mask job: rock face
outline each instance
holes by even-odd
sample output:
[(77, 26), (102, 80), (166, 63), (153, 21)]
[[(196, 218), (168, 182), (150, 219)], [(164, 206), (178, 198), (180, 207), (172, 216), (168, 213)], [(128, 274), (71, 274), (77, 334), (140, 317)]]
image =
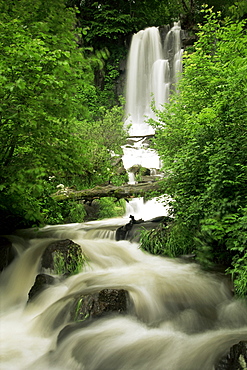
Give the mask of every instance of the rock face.
[[(58, 278), (42, 273), (37, 276), (34, 284), (29, 293), (29, 299), (31, 299), (44, 289), (55, 283), (57, 279), (61, 279), (80, 271), (76, 271), (75, 264), (79, 262), (79, 268), (83, 267), (81, 263), (88, 263), (88, 259), (83, 253), (80, 246), (68, 239), (52, 242), (46, 249), (43, 254), (41, 263), (43, 268), (47, 269), (59, 275)], [(108, 313), (119, 313), (127, 311), (128, 299), (128, 293), (122, 289), (105, 289), (100, 291), (85, 295), (79, 294), (75, 294), (70, 310), (70, 316), (72, 321), (84, 321), (85, 319), (99, 317)], [(59, 261), (57, 262), (56, 257), (59, 256)], [(59, 262), (59, 266), (55, 265)], [(60, 271), (56, 271), (59, 267)]]
[(131, 220), (128, 224), (127, 224), (118, 228), (116, 232), (116, 239), (117, 241), (122, 240), (128, 240), (131, 242), (138, 242), (140, 241), (141, 231), (144, 230), (151, 230), (156, 228), (162, 223), (166, 225), (168, 223), (172, 221), (172, 218), (166, 216), (162, 216), (158, 217), (145, 221), (141, 219), (136, 221), (132, 215), (130, 216)]

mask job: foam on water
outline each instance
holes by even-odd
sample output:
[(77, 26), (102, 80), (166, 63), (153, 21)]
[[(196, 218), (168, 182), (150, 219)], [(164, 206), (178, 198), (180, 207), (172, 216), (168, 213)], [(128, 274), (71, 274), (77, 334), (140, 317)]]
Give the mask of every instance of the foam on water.
[[(99, 229), (107, 225), (114, 229), (114, 220), (107, 220), (100, 222), (96, 222), (51, 228), (47, 227), (42, 231), (49, 232), (49, 238), (38, 231), (39, 237), (29, 240), (26, 232), (22, 242), (27, 244), (27, 249), (1, 274), (1, 298), (5, 303), (1, 308), (1, 369), (6, 370), (16, 369), (25, 370), (51, 369), (122, 370), (164, 369), (169, 370), (213, 370), (214, 364), (230, 347), (241, 340), (247, 340), (247, 310), (245, 302), (235, 301), (225, 280), (215, 275), (202, 272), (198, 265), (150, 255), (141, 251), (138, 244), (101, 238), (92, 239), (90, 233), (81, 233), (81, 229)], [(59, 234), (59, 227), (63, 232), (63, 238), (73, 235), (73, 241), (79, 244), (90, 260), (90, 265), (83, 272), (56, 283), (27, 304), (27, 293), (31, 287), (36, 273), (40, 272), (39, 259), (45, 246)], [(106, 288), (125, 289), (129, 296), (129, 308), (125, 315), (115, 315), (96, 320), (76, 324), (74, 329), (66, 334), (59, 334), (70, 322), (70, 310), (75, 296), (97, 292)], [(116, 229), (123, 220), (115, 219)], [(6, 276), (11, 277), (6, 288)]]

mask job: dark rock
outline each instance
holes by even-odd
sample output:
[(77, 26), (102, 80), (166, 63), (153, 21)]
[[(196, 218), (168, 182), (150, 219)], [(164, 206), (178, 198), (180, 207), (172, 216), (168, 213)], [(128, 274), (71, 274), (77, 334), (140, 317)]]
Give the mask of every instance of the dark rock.
[(116, 171), (117, 176), (118, 175), (122, 175), (127, 174), (127, 172), (125, 168), (123, 167), (125, 166), (123, 166), (119, 167)]
[(153, 218), (147, 221), (150, 222), (156, 222), (154, 223), (160, 222), (158, 223), (162, 222), (166, 224), (172, 221), (173, 219), (171, 217), (167, 216), (160, 216)]
[(125, 312), (127, 309), (127, 293), (124, 289), (119, 290), (115, 289), (105, 289), (99, 292), (89, 295), (83, 297), (81, 306), (78, 315), (77, 320), (84, 318), (89, 315), (91, 317), (100, 317), (110, 312)]
[[(60, 275), (71, 275), (76, 268), (79, 263), (83, 264), (83, 260), (85, 263), (87, 260), (86, 256), (83, 253), (80, 246), (69, 239), (64, 239), (66, 240), (61, 240), (51, 243), (46, 249), (43, 254), (41, 261), (41, 266), (46, 269), (49, 269)], [(60, 271), (57, 271), (56, 260), (59, 258), (61, 262)]]
[(149, 168), (143, 167), (140, 165), (134, 165), (127, 171), (134, 173), (135, 175), (139, 174), (143, 176), (150, 176), (151, 173)]
[(120, 227), (116, 230), (116, 239), (117, 241), (122, 240), (127, 240), (129, 235), (129, 233), (133, 227), (134, 224), (140, 224), (144, 222), (141, 218), (141, 220), (135, 220), (134, 216), (130, 215), (129, 218), (131, 219), (129, 223)]
[(39, 293), (53, 284), (56, 280), (55, 278), (49, 275), (45, 274), (40, 274), (36, 276), (35, 282), (31, 289), (29, 293), (29, 300), (33, 298)]
[(22, 229), (32, 227), (33, 224), (32, 221), (28, 221), (23, 217), (17, 214), (15, 214), (10, 210), (6, 210), (0, 209), (0, 235), (9, 235), (13, 233), (18, 229)]
[(127, 231), (126, 229), (126, 225), (119, 227), (116, 231), (116, 241), (125, 240), (126, 235)]
[(84, 206), (86, 213), (86, 215), (84, 221), (90, 221), (95, 220), (99, 218), (100, 204), (98, 201), (99, 200), (93, 200), (92, 198), (92, 201), (87, 203), (85, 201)]
[(84, 327), (93, 319), (97, 319), (103, 317), (107, 315), (117, 314), (121, 314), (126, 312), (128, 307), (128, 294), (126, 290), (120, 289), (105, 289), (96, 293), (95, 293), (77, 297), (75, 300), (74, 306), (71, 311), (71, 315), (72, 319), (77, 322), (67, 325), (59, 334), (58, 339), (58, 343), (60, 342), (70, 334), (74, 331), (80, 329)]
[(139, 172), (142, 167), (140, 166), (142, 165), (133, 165), (128, 171), (134, 174), (140, 173)]
[(0, 236), (0, 271), (1, 271), (7, 267), (12, 261), (14, 259), (15, 255), (12, 248), (12, 243), (6, 238), (2, 236)]
[(146, 231), (152, 230), (157, 228), (160, 224), (159, 222), (155, 222), (145, 221), (145, 222), (138, 224), (134, 224), (130, 231), (127, 233), (126, 238), (128, 240), (131, 242), (138, 242), (140, 241), (141, 233), (144, 230), (148, 230)]
[(116, 239), (117, 241), (122, 240), (128, 240), (132, 242), (138, 242), (140, 241), (141, 231), (144, 230), (150, 230), (155, 229), (161, 224), (165, 225), (165, 226), (169, 223), (171, 223), (173, 219), (167, 216), (161, 216), (145, 221), (141, 219), (136, 221), (132, 215), (130, 216), (131, 220), (128, 224), (127, 224), (120, 227), (116, 230)]
[(230, 348), (230, 349), (229, 353), (225, 356), (221, 358), (217, 365), (216, 364), (215, 370), (244, 370), (246, 369), (247, 361), (247, 342), (239, 342), (239, 343)]
[(124, 166), (123, 162), (122, 157), (118, 156), (117, 157), (113, 157), (111, 161), (112, 169), (111, 169), (114, 175), (126, 175), (127, 173), (127, 172)]

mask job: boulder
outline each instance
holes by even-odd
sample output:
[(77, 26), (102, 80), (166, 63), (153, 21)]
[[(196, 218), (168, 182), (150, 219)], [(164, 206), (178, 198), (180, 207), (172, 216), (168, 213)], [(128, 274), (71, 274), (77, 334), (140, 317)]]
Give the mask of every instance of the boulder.
[(86, 295), (82, 295), (75, 298), (73, 307), (70, 312), (72, 320), (75, 322), (64, 327), (59, 334), (57, 342), (59, 343), (69, 335), (75, 331), (80, 329), (86, 326), (93, 319), (97, 319), (102, 317), (106, 315), (119, 314), (123, 314), (127, 311), (128, 305), (128, 292), (122, 289), (105, 289), (98, 292)]
[(117, 241), (122, 240), (128, 240), (131, 242), (138, 242), (140, 241), (141, 233), (142, 230), (151, 230), (157, 228), (161, 223), (165, 225), (166, 225), (172, 221), (173, 219), (167, 216), (161, 216), (145, 221), (141, 219), (137, 220), (134, 219), (134, 216), (130, 215), (131, 221), (125, 225), (124, 225), (120, 227), (116, 230), (116, 239)]
[(94, 318), (96, 317), (100, 317), (106, 314), (116, 312), (114, 313), (119, 313), (127, 311), (128, 292), (122, 289), (119, 290), (117, 289), (104, 289), (98, 292), (80, 297), (80, 307), (78, 310), (76, 320), (82, 320), (86, 317), (90, 317)]
[(42, 291), (52, 285), (56, 280), (55, 278), (47, 274), (45, 274), (41, 273), (43, 274), (38, 274), (36, 277), (34, 284), (29, 292), (29, 301)]
[(79, 245), (68, 239), (56, 241), (50, 244), (45, 250), (42, 256), (41, 265), (44, 269), (48, 269), (54, 273), (59, 275), (63, 275), (67, 276), (72, 275), (79, 272), (84, 265), (88, 262), (88, 259), (84, 253)]
[(239, 343), (231, 347), (229, 353), (223, 357), (222, 357), (218, 363), (215, 367), (215, 370), (245, 370), (247, 367), (247, 342), (239, 342)]

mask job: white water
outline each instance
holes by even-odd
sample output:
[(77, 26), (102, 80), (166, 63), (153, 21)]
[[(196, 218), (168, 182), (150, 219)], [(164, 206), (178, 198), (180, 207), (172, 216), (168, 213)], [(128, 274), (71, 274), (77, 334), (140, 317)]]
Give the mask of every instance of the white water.
[(169, 212), (169, 206), (165, 206), (166, 201), (168, 204), (168, 197), (166, 200), (165, 197), (161, 196), (161, 197), (154, 198), (149, 200), (145, 202), (143, 198), (142, 197), (133, 199), (128, 203), (126, 205), (126, 214), (129, 215), (135, 215), (135, 219), (141, 219), (145, 221), (149, 220), (158, 216), (167, 216)]
[(124, 153), (122, 158), (124, 167), (128, 170), (129, 169), (133, 166), (135, 165), (139, 165), (146, 168), (153, 169), (160, 169), (161, 165), (159, 156), (158, 155), (154, 150), (149, 148), (144, 144), (145, 138), (139, 138), (135, 140), (133, 140), (133, 144), (132, 147), (128, 146), (127, 145), (124, 149)]
[[(34, 231), (26, 231), (19, 239), (19, 243), (27, 249), (19, 248), (21, 254), (0, 276), (1, 315), (0, 320), (1, 335), (0, 354), (1, 370), (42, 370), (46, 369), (57, 370), (97, 370), (213, 370), (215, 362), (233, 345), (241, 340), (247, 340), (247, 308), (245, 303), (236, 301), (232, 297), (228, 285), (219, 277), (209, 274), (203, 273), (197, 265), (150, 255), (142, 252), (137, 245), (124, 241), (114, 242), (114, 230), (120, 225), (126, 223), (126, 219), (117, 219), (91, 222), (83, 224), (63, 225), (43, 228), (36, 236)], [(27, 295), (35, 279), (36, 274), (40, 272), (39, 261), (44, 249), (54, 239), (61, 239), (69, 238), (79, 244), (90, 260), (90, 264), (85, 271), (52, 286), (39, 294), (32, 302), (27, 304)], [(58, 333), (70, 322), (69, 308), (71, 300), (77, 293), (88, 294), (105, 288), (120, 288), (128, 291), (130, 303), (128, 314), (105, 317), (96, 321), (92, 321), (69, 334), (57, 344)], [(103, 239), (106, 230), (111, 231), (108, 235), (110, 239)]]
[[(214, 370), (214, 364), (233, 345), (241, 340), (247, 340), (247, 312), (246, 303), (235, 301), (226, 282), (217, 276), (202, 273), (197, 265), (150, 255), (142, 252), (137, 244), (132, 244), (127, 241), (115, 241), (115, 229), (128, 222), (128, 218), (118, 219), (90, 222), (83, 224), (48, 226), (36, 233), (31, 230), (12, 238), (17, 254), (16, 260), (0, 275), (0, 364), (1, 370), (193, 370)], [(135, 119), (132, 135), (153, 133), (153, 129), (142, 119), (146, 115), (152, 115), (149, 105), (150, 101), (150, 93), (154, 94), (157, 108), (168, 101), (170, 86), (175, 77), (174, 72), (180, 68), (181, 49), (176, 49), (176, 62), (171, 62), (170, 54), (165, 57), (157, 29), (153, 28), (149, 31), (141, 31), (134, 39), (133, 55), (141, 53), (144, 65), (133, 65), (132, 79), (137, 89), (128, 86), (129, 99), (127, 103), (131, 120)], [(28, 303), (28, 294), (40, 269), (40, 258), (46, 246), (56, 239), (70, 239), (79, 244), (91, 261), (86, 270), (77, 275), (58, 282), (39, 294), (33, 301)], [(130, 303), (128, 312), (124, 315), (109, 316), (96, 321), (91, 321), (66, 336), (57, 344), (57, 339), (60, 332), (70, 321), (69, 308), (74, 295), (92, 293), (105, 288), (117, 288), (124, 289), (128, 292)], [(160, 169), (159, 157), (152, 151), (144, 151), (137, 140), (137, 152), (130, 148), (124, 159), (126, 169), (136, 164), (153, 169)], [(144, 203), (142, 198), (128, 204), (127, 215), (134, 214), (136, 218), (148, 219), (166, 213), (167, 209), (157, 200)], [(171, 32), (166, 41), (166, 50), (170, 50), (170, 38), (177, 40), (178, 28), (175, 24), (175, 33)], [(143, 39), (151, 52), (147, 58), (142, 44)], [(153, 209), (153, 201), (158, 208)]]
[[(182, 71), (182, 67), (181, 30), (180, 24), (176, 23), (167, 33), (163, 43), (158, 27), (151, 27), (140, 31), (133, 35), (127, 63), (126, 94), (126, 112), (127, 118), (126, 125), (132, 124), (129, 133), (132, 141), (131, 145), (127, 145), (123, 148), (124, 154), (122, 158), (124, 167), (129, 173), (129, 183), (135, 184), (135, 177), (130, 168), (137, 165), (153, 170), (160, 170), (162, 166), (161, 160), (156, 152), (152, 149), (150, 149), (146, 141), (146, 137), (154, 134), (154, 128), (146, 121), (150, 118), (155, 118), (155, 115), (151, 108), (151, 102), (154, 98), (156, 109), (163, 109), (163, 105), (169, 102), (169, 97), (172, 90), (176, 90), (179, 75)], [(159, 199), (154, 199), (145, 203), (142, 198), (130, 202), (127, 206), (127, 211), (137, 213), (141, 206), (142, 212), (138, 213), (138, 217), (146, 220), (159, 215), (167, 215), (168, 208), (161, 203)], [(155, 209), (155, 214), (149, 211)]]
[(131, 135), (136, 134), (140, 136), (144, 135), (153, 134), (154, 130), (145, 123), (144, 118), (146, 116), (150, 116), (151, 112), (150, 104), (151, 102), (151, 92), (152, 83), (151, 78), (153, 65), (157, 60), (162, 59), (162, 48), (158, 30), (155, 26), (141, 31), (133, 35), (128, 61), (127, 68), (128, 73), (126, 87), (126, 109), (127, 115), (131, 115), (126, 123), (132, 122), (133, 126), (130, 131)]
[(152, 26), (133, 35), (128, 58), (127, 69), (126, 94), (126, 113), (127, 117), (126, 125), (131, 124), (130, 136), (139, 136), (154, 135), (154, 129), (146, 122), (150, 118), (156, 118), (151, 108), (151, 102), (154, 98), (156, 108), (161, 110), (165, 103), (168, 103), (171, 90), (174, 90), (180, 74), (182, 71), (182, 60), (181, 37), (180, 35), (181, 29), (178, 23), (175, 23), (166, 36), (163, 44), (158, 28)]

